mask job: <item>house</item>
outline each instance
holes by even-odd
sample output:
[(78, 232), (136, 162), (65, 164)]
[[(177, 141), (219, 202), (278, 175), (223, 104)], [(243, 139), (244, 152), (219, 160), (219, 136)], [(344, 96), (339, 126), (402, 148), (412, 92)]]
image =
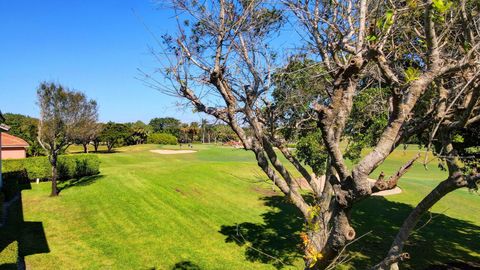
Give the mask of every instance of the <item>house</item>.
[(24, 140), (18, 137), (9, 134), (4, 132), (2, 132), (0, 142), (1, 140), (1, 158), (2, 160), (7, 159), (15, 159), (26, 158), (27, 147), (29, 147), (29, 144)]

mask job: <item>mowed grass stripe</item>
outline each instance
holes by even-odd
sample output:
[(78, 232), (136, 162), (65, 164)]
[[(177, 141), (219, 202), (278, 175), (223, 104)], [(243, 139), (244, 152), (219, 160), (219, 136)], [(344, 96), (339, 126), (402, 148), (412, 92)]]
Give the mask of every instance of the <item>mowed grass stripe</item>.
[[(189, 261), (204, 269), (276, 269), (272, 264), (249, 261), (245, 255), (246, 247), (224, 242), (227, 237), (219, 232), (222, 225), (231, 226), (249, 222), (261, 227), (265, 223), (263, 215), (279, 210), (265, 206), (262, 198), (279, 193), (273, 193), (271, 184), (264, 183), (265, 177), (258, 168), (252, 154), (243, 150), (207, 145), (194, 145), (198, 153), (178, 155), (162, 155), (150, 152), (151, 149), (179, 149), (179, 146), (167, 146), (141, 145), (118, 149), (117, 154), (100, 154), (102, 177), (88, 185), (71, 187), (63, 191), (59, 198), (48, 198), (49, 183), (33, 184), (33, 189), (24, 192), (25, 220), (43, 221), (51, 253), (27, 256), (27, 264), (33, 269), (152, 269), (171, 269), (175, 263)], [(416, 164), (399, 183), (405, 193), (386, 198), (389, 201), (414, 205), (434, 187), (445, 175), (433, 161), (426, 172), (421, 164)], [(433, 213), (441, 213), (448, 207), (446, 215), (480, 225), (480, 221), (474, 213), (479, 211), (478, 197), (462, 189), (450, 195), (433, 208)], [(402, 215), (407, 215), (409, 211), (404, 211), (393, 217), (393, 223), (389, 218), (372, 221), (371, 226), (359, 226), (359, 235), (373, 228), (389, 234), (379, 234), (375, 241), (381, 241), (371, 249), (363, 250), (370, 242), (361, 242), (359, 248), (365, 258), (376, 259), (371, 255), (384, 253), (395, 233), (394, 228), (401, 225)], [(393, 173), (417, 152), (410, 149), (406, 151), (396, 151), (391, 159), (382, 164), (374, 174), (378, 175), (382, 170), (389, 174)], [(369, 221), (382, 206), (376, 203), (372, 204), (367, 202), (356, 209), (357, 214), (365, 211), (363, 218)], [(427, 250), (420, 255), (425, 258), (413, 262), (424, 265), (432, 259), (428, 257), (431, 253)], [(464, 247), (465, 252), (476, 256), (474, 245), (469, 244)], [(296, 267), (302, 268), (301, 254), (297, 254)]]

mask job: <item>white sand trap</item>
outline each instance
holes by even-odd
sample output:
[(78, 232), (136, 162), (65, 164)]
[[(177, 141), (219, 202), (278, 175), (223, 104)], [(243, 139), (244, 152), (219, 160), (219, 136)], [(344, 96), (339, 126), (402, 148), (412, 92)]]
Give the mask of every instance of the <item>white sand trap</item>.
[(155, 153), (167, 155), (176, 154), (183, 154), (194, 153), (198, 151), (192, 150), (150, 150), (150, 152), (154, 152)]

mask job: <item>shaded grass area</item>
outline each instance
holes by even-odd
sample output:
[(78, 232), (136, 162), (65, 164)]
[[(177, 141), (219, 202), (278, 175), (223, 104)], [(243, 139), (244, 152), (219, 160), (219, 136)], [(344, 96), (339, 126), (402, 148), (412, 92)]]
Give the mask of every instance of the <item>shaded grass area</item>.
[[(101, 177), (67, 183), (59, 198), (48, 198), (49, 183), (34, 184), (32, 190), (24, 193), (26, 220), (42, 220), (51, 252), (26, 257), (27, 265), (33, 269), (266, 269), (284, 268), (302, 269), (303, 264), (299, 247), (299, 233), (302, 227), (302, 220), (297, 210), (276, 191), (257, 167), (252, 154), (243, 150), (209, 145), (193, 145), (197, 153), (177, 155), (159, 155), (148, 151), (160, 147), (151, 144), (117, 149), (115, 154), (101, 155)], [(431, 210), (435, 217), (426, 226), (417, 232), (407, 247), (413, 258), (407, 265), (410, 269), (422, 269), (432, 264), (445, 263), (456, 260), (467, 261), (479, 261), (480, 220), (477, 214), (480, 210), (479, 196), (460, 189), (449, 195)], [(432, 164), (427, 172), (418, 164), (400, 181), (404, 193), (387, 198), (369, 198), (355, 207), (352, 217), (359, 235), (373, 231), (350, 247), (350, 255), (356, 257), (347, 267), (362, 269), (377, 262), (385, 253), (402, 221), (416, 203), (432, 189), (446, 174)], [(377, 170), (376, 175), (382, 170), (388, 174), (393, 173), (416, 152), (410, 149), (398, 151)], [(164, 146), (165, 149), (179, 149), (179, 146)]]
[[(23, 206), (21, 194), (18, 194), (8, 202), (9, 207), (7, 209), (6, 223), (0, 229), (0, 269), (18, 269), (17, 263), (23, 264), (23, 258), (30, 255), (50, 252), (42, 222), (36, 221), (24, 221)], [(18, 189), (16, 192), (31, 188), (29, 181), (23, 181), (18, 185)]]
[[(303, 223), (298, 210), (285, 200), (284, 196), (272, 196), (261, 198), (270, 209), (270, 210), (262, 214), (263, 222), (257, 223), (245, 222), (227, 226), (222, 226), (220, 232), (226, 236), (226, 242), (233, 242), (240, 246), (246, 246), (245, 254), (246, 260), (268, 263), (281, 268), (301, 258), (300, 239), (297, 234), (302, 230)], [(401, 265), (403, 269), (424, 269), (432, 265), (439, 265), (452, 262), (479, 262), (480, 238), (479, 240), (480, 227), (470, 222), (449, 217), (443, 214), (434, 214), (422, 218), (420, 225), (409, 240), (405, 249), (413, 255), (412, 259)], [(353, 224), (357, 231), (358, 236), (367, 234), (349, 247), (350, 252), (347, 256), (350, 262), (344, 267), (360, 269), (368, 269), (383, 258), (391, 243), (402, 221), (412, 210), (411, 206), (401, 203), (393, 202), (380, 197), (372, 197), (360, 203), (352, 216)]]

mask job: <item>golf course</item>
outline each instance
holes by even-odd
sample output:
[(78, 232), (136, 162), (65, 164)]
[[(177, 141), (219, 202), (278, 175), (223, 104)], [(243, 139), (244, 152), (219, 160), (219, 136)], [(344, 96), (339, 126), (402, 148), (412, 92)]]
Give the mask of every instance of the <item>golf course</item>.
[[(100, 153), (100, 174), (60, 184), (60, 197), (49, 198), (50, 182), (32, 183), (31, 189), (22, 191), (24, 221), (29, 222), (42, 222), (49, 252), (25, 256), (27, 269), (303, 269), (300, 232), (304, 223), (301, 214), (266, 178), (256, 164), (253, 154), (243, 150), (209, 144), (194, 144), (192, 153), (176, 154), (162, 154), (150, 151), (162, 149), (179, 150), (179, 146), (164, 146), (148, 144), (118, 148), (114, 153)], [(479, 194), (461, 189), (451, 193), (434, 206), (430, 213), (422, 218), (405, 249), (413, 257), (403, 264), (405, 269), (423, 269), (442, 263), (450, 263), (458, 260), (475, 262), (480, 260), (480, 219), (476, 213), (480, 213)], [(352, 217), (358, 238), (348, 246), (348, 256), (338, 269), (365, 269), (383, 258), (399, 227), (412, 208), (446, 175), (434, 160), (429, 163), (427, 171), (418, 161), (399, 183), (402, 193), (384, 197), (376, 196), (366, 199), (354, 208)], [(411, 144), (407, 149), (397, 149), (370, 177), (375, 178), (382, 170), (389, 176), (420, 150)], [(3, 253), (16, 248), (13, 242)], [(69, 152), (75, 152), (77, 148), (70, 148)]]

